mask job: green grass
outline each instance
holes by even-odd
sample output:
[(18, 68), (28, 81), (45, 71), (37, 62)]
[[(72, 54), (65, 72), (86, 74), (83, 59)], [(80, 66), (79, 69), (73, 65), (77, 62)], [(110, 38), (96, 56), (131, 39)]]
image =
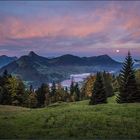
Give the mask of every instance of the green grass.
[(48, 107), (40, 109), (29, 109), (20, 107), (6, 106), (0, 106), (0, 138), (15, 139), (36, 139), (67, 139), (108, 139), (140, 139), (140, 104), (135, 103), (133, 104), (119, 104), (115, 103), (115, 97), (113, 97), (108, 100), (110, 102), (107, 104), (98, 105), (94, 106), (88, 105), (89, 100), (80, 102), (68, 103), (56, 103)]

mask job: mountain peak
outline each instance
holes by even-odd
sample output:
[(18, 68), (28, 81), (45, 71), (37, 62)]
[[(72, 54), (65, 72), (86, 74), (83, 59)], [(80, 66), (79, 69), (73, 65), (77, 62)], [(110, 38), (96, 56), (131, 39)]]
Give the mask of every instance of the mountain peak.
[(9, 57), (5, 55), (1, 55), (0, 57), (4, 57), (2, 58), (7, 57)]
[(108, 59), (112, 60), (112, 59), (109, 55), (105, 54), (104, 55), (96, 56), (99, 58), (106, 59), (110, 60)]
[(110, 58), (110, 56), (106, 54), (104, 54), (97, 57), (105, 57)]
[(37, 56), (37, 54), (35, 52), (31, 51), (30, 51), (28, 55), (28, 56), (33, 57), (33, 56)]
[(71, 54), (66, 54), (59, 57), (68, 57), (66, 58), (73, 57), (79, 57)]

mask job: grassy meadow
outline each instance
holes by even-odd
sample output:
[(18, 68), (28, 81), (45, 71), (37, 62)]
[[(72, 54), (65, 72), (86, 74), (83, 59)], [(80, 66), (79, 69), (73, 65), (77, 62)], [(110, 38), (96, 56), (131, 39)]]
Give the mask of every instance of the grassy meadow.
[(62, 139), (103, 139), (140, 139), (140, 104), (135, 103), (131, 104), (117, 104), (114, 97), (108, 99), (108, 104), (97, 105), (95, 106), (88, 105), (89, 101), (88, 100), (84, 101), (69, 103), (56, 103), (45, 108), (37, 109), (31, 109), (19, 107), (9, 106), (0, 106), (0, 138), (2, 139), (6, 138), (7, 139)]

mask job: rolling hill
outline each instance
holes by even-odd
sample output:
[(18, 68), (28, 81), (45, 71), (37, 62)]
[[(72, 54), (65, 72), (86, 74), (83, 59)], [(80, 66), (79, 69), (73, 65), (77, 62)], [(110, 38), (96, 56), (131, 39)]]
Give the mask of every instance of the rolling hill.
[(122, 139), (129, 140), (140, 139), (140, 107), (138, 103), (120, 104), (115, 103), (115, 97), (109, 99), (108, 104), (97, 105), (95, 106), (88, 105), (89, 101), (84, 101), (69, 103), (56, 103), (49, 106), (45, 108), (37, 109), (31, 109), (19, 107), (9, 106), (4, 106), (0, 105), (0, 139), (51, 139), (56, 140), (60, 139), (61, 140), (65, 139), (76, 140), (83, 140), (87, 139), (91, 140), (105, 140)]
[(80, 57), (68, 54), (59, 57), (53, 58), (47, 58), (40, 56), (33, 52), (30, 52), (28, 55), (22, 56), (18, 59), (15, 61), (14, 61), (0, 69), (0, 73), (4, 73), (2, 72), (6, 69), (11, 73), (15, 75), (20, 76), (22, 79), (23, 80), (32, 84), (35, 86), (37, 86), (44, 82), (61, 81), (67, 79), (72, 74), (77, 74), (90, 72), (95, 72), (99, 70), (117, 71), (120, 68), (121, 64), (122, 63), (117, 62), (107, 55), (96, 56), (92, 57)]

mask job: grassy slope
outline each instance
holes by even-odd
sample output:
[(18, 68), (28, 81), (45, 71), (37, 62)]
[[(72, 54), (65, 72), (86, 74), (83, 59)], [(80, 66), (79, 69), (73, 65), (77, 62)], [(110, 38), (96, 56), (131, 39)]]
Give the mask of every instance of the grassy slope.
[(62, 138), (79, 138), (87, 139), (93, 138), (106, 139), (104, 138), (111, 139), (116, 138), (121, 139), (119, 138), (128, 139), (140, 139), (140, 104), (123, 104), (121, 105), (114, 103), (114, 98), (110, 98), (108, 104), (104, 105), (89, 106), (88, 101), (84, 101), (73, 103), (63, 103), (59, 104), (57, 103), (47, 108), (37, 109), (29, 109), (18, 107), (0, 106), (0, 138), (43, 138)]

